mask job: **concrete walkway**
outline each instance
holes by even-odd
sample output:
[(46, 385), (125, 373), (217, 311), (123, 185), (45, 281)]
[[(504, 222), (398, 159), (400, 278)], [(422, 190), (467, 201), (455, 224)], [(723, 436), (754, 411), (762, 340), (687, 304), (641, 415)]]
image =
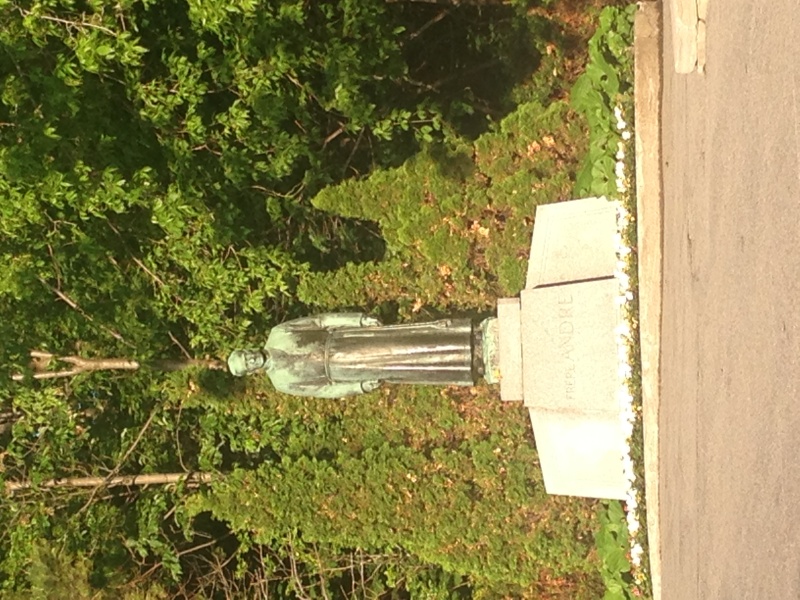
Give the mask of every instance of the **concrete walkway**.
[[(677, 73), (674, 1), (663, 2), (662, 68), (659, 143), (642, 144), (640, 158), (656, 153), (659, 165), (649, 172), (651, 193), (644, 198), (656, 220), (649, 230), (657, 267), (641, 291), (641, 303), (659, 308), (655, 319), (643, 324), (643, 351), (656, 361), (643, 374), (656, 400), (646, 439), (652, 461), (655, 452), (656, 514), (648, 514), (657, 597), (666, 600), (800, 598), (800, 307), (800, 5), (797, 0), (710, 0), (704, 22), (704, 73)], [(644, 339), (646, 327), (657, 337)], [(662, 187), (654, 200), (652, 189)]]

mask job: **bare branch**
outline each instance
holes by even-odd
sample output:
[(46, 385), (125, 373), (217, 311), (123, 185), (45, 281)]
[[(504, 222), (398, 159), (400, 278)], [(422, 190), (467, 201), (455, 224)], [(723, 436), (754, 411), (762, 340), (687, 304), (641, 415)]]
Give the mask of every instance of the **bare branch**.
[[(154, 359), (145, 363), (130, 359), (120, 358), (85, 358), (73, 355), (58, 357), (46, 352), (32, 350), (30, 354), (33, 359), (33, 379), (42, 380), (69, 377), (88, 372), (115, 370), (134, 371), (138, 370), (144, 366), (156, 370), (171, 372), (186, 369), (192, 367), (200, 367), (213, 370), (226, 370), (225, 362), (214, 359)], [(72, 365), (71, 368), (47, 372), (46, 368), (52, 360), (60, 361)], [(24, 374), (17, 373), (12, 375), (12, 381), (24, 381)]]
[(138, 445), (161, 407), (156, 407), (151, 412), (148, 418), (140, 430), (137, 436), (128, 448), (123, 456), (109, 474), (104, 478), (103, 482), (93, 489), (89, 497), (78, 512), (78, 515), (90, 506), (99, 490), (105, 488), (118, 474), (123, 465)]
[(222, 361), (214, 359), (153, 359), (144, 365), (155, 370), (172, 372), (182, 370), (192, 367), (200, 367), (212, 370), (227, 370), (227, 365)]
[(271, 196), (293, 199), (299, 196), (305, 186), (303, 183), (295, 185), (288, 193), (282, 193), (265, 187), (261, 185), (255, 184), (251, 185), (251, 188), (265, 193)]
[(443, 19), (451, 12), (452, 8), (446, 8), (441, 11), (435, 16), (410, 35), (407, 39), (412, 40), (419, 36), (427, 29)]
[(184, 355), (187, 359), (192, 360), (191, 355), (175, 336), (174, 336), (171, 331), (168, 334), (170, 338), (181, 350)]
[(322, 561), (319, 554), (318, 548), (316, 544), (314, 544), (314, 550), (318, 564), (317, 575), (319, 579), (320, 583), (320, 589), (324, 599), (326, 600), (330, 600), (329, 594), (327, 592), (327, 582), (324, 576), (323, 572), (323, 568)]
[(327, 136), (323, 142), (323, 148), (325, 148), (329, 142), (333, 140), (345, 131), (346, 126), (343, 123), (339, 128)]
[[(38, 380), (53, 379), (74, 376), (86, 372), (109, 370), (138, 370), (141, 366), (139, 362), (127, 359), (109, 358), (90, 359), (74, 356), (56, 357), (48, 353), (39, 351), (31, 351), (31, 356), (34, 360), (33, 367), (35, 372), (32, 377)], [(55, 371), (49, 371), (43, 370), (52, 359), (73, 365), (72, 368)], [(11, 376), (14, 381), (24, 381), (24, 374), (18, 373)]]
[(114, 37), (117, 37), (117, 33), (101, 25), (99, 25), (85, 21), (73, 21), (48, 15), (36, 14), (18, 7), (17, 8), (23, 17), (34, 16), (41, 19), (65, 25), (69, 27), (80, 29), (86, 28), (90, 28), (102, 31)]
[(162, 287), (166, 287), (165, 282), (148, 268), (144, 264), (141, 260), (136, 257), (132, 257), (132, 260), (147, 274), (152, 278), (154, 282), (158, 284)]
[(291, 540), (288, 542), (289, 552), (288, 556), (291, 569), (291, 579), (294, 584), (294, 592), (303, 600), (311, 600), (309, 595), (307, 593), (297, 568), (297, 562), (296, 560), (294, 546)]
[(352, 159), (360, 144), (364, 135), (366, 129), (362, 128), (350, 153), (345, 163), (343, 170), (343, 174), (346, 174), (347, 170), (351, 163)]
[[(88, 314), (73, 300), (60, 290), (52, 286), (43, 277), (38, 277), (39, 281), (73, 309), (75, 310), (90, 322), (95, 323), (95, 319)], [(116, 339), (133, 348), (133, 346), (123, 338), (123, 336), (114, 330), (104, 325), (100, 324), (99, 325), (102, 329), (111, 335)]]
[[(50, 372), (34, 373), (33, 378), (38, 380), (41, 379), (51, 379), (74, 376), (82, 371), (76, 370), (63, 370), (61, 371), (54, 371)], [(17, 373), (12, 375), (12, 380), (17, 381), (23, 381), (25, 377), (23, 374)]]
[(221, 540), (227, 538), (232, 534), (228, 533), (220, 539), (214, 538), (207, 542), (202, 543), (198, 545), (177, 552), (178, 557), (195, 552), (207, 547), (218, 544)]
[(176, 424), (174, 430), (174, 436), (176, 449), (176, 453), (180, 466), (187, 471), (189, 470), (184, 463), (183, 458), (183, 452), (180, 437), (180, 429), (183, 405), (182, 401), (178, 406), (178, 410), (176, 418)]
[(93, 319), (84, 313), (80, 307), (70, 298), (65, 294), (56, 288), (48, 284), (44, 279), (40, 277), (39, 279), (43, 284), (51, 289), (60, 299), (66, 303), (72, 308), (91, 320)]
[(213, 481), (214, 477), (213, 473), (203, 472), (197, 473), (168, 473), (146, 474), (114, 477), (107, 481), (105, 477), (88, 477), (58, 478), (47, 480), (37, 484), (29, 480), (23, 481), (6, 481), (5, 490), (9, 495), (19, 491), (37, 488), (46, 489), (69, 488), (85, 488), (102, 486), (109, 487), (118, 487), (122, 486), (135, 487), (153, 485), (164, 485), (175, 484), (183, 482), (190, 486), (195, 486)]
[(140, 430), (137, 436), (128, 448), (125, 453), (109, 475), (105, 478), (105, 484), (114, 479), (123, 465), (133, 452), (142, 439), (145, 433), (152, 423), (156, 415), (157, 415), (161, 407), (157, 407), (152, 410), (148, 418)]

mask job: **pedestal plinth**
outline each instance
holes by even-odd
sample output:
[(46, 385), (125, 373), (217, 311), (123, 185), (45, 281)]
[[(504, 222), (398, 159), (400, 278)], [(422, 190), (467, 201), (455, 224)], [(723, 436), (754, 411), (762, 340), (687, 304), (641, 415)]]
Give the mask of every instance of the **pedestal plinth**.
[(625, 436), (621, 423), (617, 392), (620, 384), (615, 330), (622, 321), (617, 299), (619, 287), (614, 275), (616, 260), (615, 236), (617, 232), (615, 205), (604, 199), (591, 198), (537, 207), (526, 286), (518, 299), (501, 299), (498, 303), (497, 371), (503, 400), (522, 400), (529, 411), (547, 493), (604, 498), (624, 498), (628, 486), (623, 476), (622, 459)]

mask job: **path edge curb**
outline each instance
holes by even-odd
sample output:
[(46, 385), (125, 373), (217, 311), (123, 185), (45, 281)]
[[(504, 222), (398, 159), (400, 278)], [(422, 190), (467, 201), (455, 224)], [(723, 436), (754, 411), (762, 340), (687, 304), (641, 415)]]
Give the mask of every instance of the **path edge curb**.
[(647, 528), (653, 600), (661, 600), (661, 547), (659, 487), (660, 483), (659, 426), (660, 387), (660, 347), (662, 308), (663, 244), (663, 212), (661, 116), (661, 94), (663, 79), (662, 44), (663, 28), (663, 8), (660, 0), (644, 0), (639, 2), (634, 25), (634, 93), (637, 220), (639, 296), (639, 322), (641, 361), (644, 448), (645, 494), (647, 517)]

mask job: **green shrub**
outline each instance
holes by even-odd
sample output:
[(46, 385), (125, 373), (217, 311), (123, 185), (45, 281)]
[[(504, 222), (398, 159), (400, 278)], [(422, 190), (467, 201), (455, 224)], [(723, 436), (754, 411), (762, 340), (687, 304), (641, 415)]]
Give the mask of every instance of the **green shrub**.
[(190, 501), (190, 512), (211, 511), (216, 518), (227, 521), (238, 534), (251, 535), (253, 543), (270, 545), (292, 532), (294, 549), (321, 547), (358, 548), (373, 555), (400, 551), (412, 559), (413, 568), (401, 561), (394, 567), (396, 577), (406, 577), (423, 563), (452, 576), (465, 577), (472, 588), (519, 593), (547, 576), (575, 581), (592, 569), (588, 551), (594, 516), (584, 500), (548, 497), (545, 492), (526, 417), (512, 420), (512, 413), (525, 414), (516, 407), (502, 405), (483, 390), (458, 393), (423, 387), (388, 390), (340, 403), (310, 402), (266, 392), (262, 396), (264, 410), (284, 416), (285, 432), (274, 459), (255, 470), (239, 471), (214, 485), (209, 492)]
[(632, 93), (633, 77), (633, 18), (637, 8), (635, 3), (623, 8), (607, 7), (600, 14), (598, 28), (589, 42), (589, 58), (586, 70), (577, 80), (571, 92), (571, 105), (586, 118), (589, 128), (589, 141), (588, 150), (576, 180), (576, 194), (580, 196), (589, 195), (615, 197), (617, 193), (615, 170), (615, 156), (620, 135), (614, 114), (615, 107), (620, 107)]
[(312, 200), (316, 207), (348, 217), (376, 221), (387, 246), (384, 260), (366, 264), (352, 264), (332, 272), (303, 273), (297, 293), (305, 303), (326, 308), (353, 306), (373, 307), (396, 301), (401, 315), (407, 316), (425, 307), (433, 311), (490, 309), (498, 295), (515, 294), (522, 288), (534, 208), (539, 204), (568, 199), (574, 183), (572, 177), (583, 146), (580, 123), (564, 102), (555, 102), (546, 107), (534, 102), (525, 104), (472, 144), (458, 137), (448, 144), (431, 146), (398, 168), (377, 171), (363, 180), (352, 180), (325, 189)]
[[(278, 596), (302, 595), (304, 585), (364, 597), (409, 591), (436, 596), (527, 592), (555, 575), (542, 566), (546, 559), (567, 582), (589, 589), (595, 580), (586, 574), (585, 503), (559, 507), (574, 513), (566, 523), (543, 504), (523, 414), (496, 413), (462, 398), (413, 389), (383, 400), (396, 403), (391, 427), (376, 409), (278, 398), (215, 373), (93, 373), (54, 381), (31, 381), (30, 349), (92, 357), (223, 357), (231, 347), (259, 342), (274, 323), (310, 310), (355, 305), (403, 318), (422, 310), (484, 310), (498, 294), (519, 291), (534, 203), (567, 197), (581, 142), (575, 117), (562, 102), (547, 110), (540, 105), (561, 85), (549, 45), (559, 38), (545, 18), (502, 6), (461, 6), (451, 10), (423, 3), (371, 0), (323, 1), (95, 2), (47, 1), (0, 3), (0, 332), (4, 341), (0, 353), (0, 481), (31, 481), (34, 488), (0, 502), (0, 590), (9, 597), (21, 597), (61, 576), (80, 590), (117, 597), (211, 596), (236, 587), (243, 597), (264, 586)], [(191, 471), (234, 472), (200, 500), (183, 486), (142, 490), (99, 487), (89, 492), (34, 487), (51, 477)], [(376, 170), (376, 191), (389, 193), (386, 210), (370, 192), (360, 195), (367, 207), (320, 211), (308, 201), (326, 186)], [(375, 513), (356, 486), (343, 497), (363, 509), (352, 521), (309, 523), (341, 480), (375, 491)], [(525, 96), (524, 118), (510, 118), (475, 142), (468, 142)], [(489, 536), (507, 527), (523, 527), (508, 557)], [(243, 493), (266, 494), (276, 477), (276, 498), (254, 511), (242, 509)], [(413, 488), (408, 472), (431, 488), (404, 505)], [(487, 430), (516, 435), (508, 448)], [(529, 520), (506, 508), (495, 514), (491, 507), (506, 501)], [(488, 475), (501, 467), (508, 473), (496, 483)], [(476, 415), (494, 414), (485, 430)], [(9, 379), (17, 372), (29, 376), (21, 385)], [(486, 551), (497, 564), (487, 564), (475, 550)], [(423, 143), (425, 152), (407, 162)]]
[(597, 546), (600, 560), (600, 571), (606, 590), (603, 600), (632, 600), (631, 590), (632, 586), (631, 567), (628, 556), (630, 545), (628, 530), (622, 507), (619, 502), (604, 502), (598, 513), (599, 527), (595, 535), (595, 542)]

